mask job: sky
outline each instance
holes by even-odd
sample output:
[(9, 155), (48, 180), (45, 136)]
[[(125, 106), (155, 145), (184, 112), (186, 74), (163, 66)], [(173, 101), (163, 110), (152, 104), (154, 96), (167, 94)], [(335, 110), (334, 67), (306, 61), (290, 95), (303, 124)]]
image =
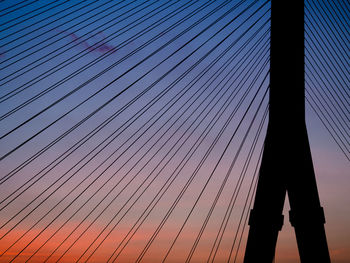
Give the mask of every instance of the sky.
[[(220, 262), (242, 262), (248, 227), (246, 221), (254, 193), (267, 122), (269, 71), (270, 1), (177, 1), (173, 0), (71, 1), (5, 1), (0, 3), (0, 97), (0, 175), (0, 262), (162, 262), (209, 261)], [(349, 157), (349, 53), (349, 23), (350, 5), (345, 1), (305, 1), (305, 37), (306, 121), (320, 199), (326, 215), (325, 226), (332, 263), (350, 262)], [(285, 263), (299, 261), (294, 232), (288, 221), (289, 204), (286, 198), (284, 226), (278, 237), (275, 262)]]

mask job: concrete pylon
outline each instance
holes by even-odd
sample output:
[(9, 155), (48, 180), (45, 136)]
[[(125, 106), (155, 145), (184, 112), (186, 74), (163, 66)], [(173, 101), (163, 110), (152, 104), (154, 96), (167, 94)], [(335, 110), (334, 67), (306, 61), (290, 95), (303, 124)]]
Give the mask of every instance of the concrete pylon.
[(283, 224), (283, 217), (282, 213), (286, 192), (290, 203), (289, 220), (294, 228), (301, 262), (308, 262), (329, 263), (330, 259), (324, 226), (325, 220), (323, 210), (320, 204), (307, 133), (305, 122), (304, 77), (304, 1), (300, 0), (291, 1), (279, 0), (271, 0), (271, 36), (270, 89), (269, 121), (259, 178), (253, 209), (251, 211), (249, 221), (250, 226), (244, 259), (244, 263), (273, 262), (278, 234)]

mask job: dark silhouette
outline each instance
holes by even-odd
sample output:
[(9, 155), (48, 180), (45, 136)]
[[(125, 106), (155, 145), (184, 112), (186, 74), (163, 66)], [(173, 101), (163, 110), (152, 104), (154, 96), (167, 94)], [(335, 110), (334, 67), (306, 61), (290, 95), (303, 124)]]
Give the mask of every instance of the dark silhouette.
[(304, 81), (304, 1), (291, 1), (271, 0), (271, 39), (270, 104), (269, 121), (259, 179), (254, 205), (250, 215), (249, 223), (250, 227), (244, 261), (246, 263), (273, 262), (278, 233), (283, 224), (283, 217), (282, 213), (286, 191), (289, 198), (291, 210), (289, 214), (290, 221), (295, 230), (301, 262), (330, 262), (328, 249), (324, 227), (325, 220), (323, 210), (320, 204), (310, 150), (305, 122)]

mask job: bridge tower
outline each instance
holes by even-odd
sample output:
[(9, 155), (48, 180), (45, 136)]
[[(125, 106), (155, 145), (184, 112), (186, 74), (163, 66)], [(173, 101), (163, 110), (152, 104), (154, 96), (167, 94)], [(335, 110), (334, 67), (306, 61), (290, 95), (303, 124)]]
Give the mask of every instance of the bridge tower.
[(282, 213), (286, 192), (290, 202), (289, 221), (294, 228), (301, 262), (309, 262), (328, 263), (330, 260), (324, 226), (325, 220), (323, 209), (320, 204), (309, 144), (305, 121), (304, 82), (304, 1), (300, 0), (293, 1), (277, 0), (271, 0), (271, 32), (270, 89), (269, 121), (257, 189), (253, 208), (250, 213), (249, 224), (250, 226), (244, 259), (244, 263), (273, 262), (278, 234), (283, 224), (283, 217)]

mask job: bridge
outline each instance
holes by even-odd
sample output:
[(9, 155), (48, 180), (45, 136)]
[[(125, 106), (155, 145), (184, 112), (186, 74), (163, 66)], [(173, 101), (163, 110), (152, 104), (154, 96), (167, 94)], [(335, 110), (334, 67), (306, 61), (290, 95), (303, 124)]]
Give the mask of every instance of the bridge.
[[(261, 0), (219, 1), (140, 0), (42, 1), (38, 0), (1, 1), (0, 78), (1, 131), (0, 136), (0, 262), (244, 262), (248, 234), (254, 223), (255, 199), (263, 156), (267, 126), (271, 120), (270, 95), (281, 90), (285, 97), (275, 100), (280, 107), (289, 109), (287, 115), (275, 109), (275, 116), (285, 116), (283, 122), (294, 127), (292, 119), (301, 112), (289, 110), (295, 97), (293, 90), (287, 90), (298, 74), (293, 71), (291, 43), (285, 42), (285, 64), (280, 66), (273, 65), (273, 33), (274, 2)], [(350, 124), (349, 38), (350, 4), (344, 0), (305, 0), (303, 14), (293, 16), (294, 6), (279, 9), (280, 28), (285, 27), (286, 36), (293, 36), (294, 25), (304, 27), (304, 49), (305, 107), (306, 121), (321, 204), (324, 211), (329, 252), (332, 262), (346, 262), (350, 260), (349, 200)], [(288, 221), (284, 220), (283, 228), (278, 234), (276, 257), (274, 245), (271, 254), (277, 262), (294, 262), (299, 259), (295, 235)], [(278, 134), (288, 146), (278, 145), (282, 151), (277, 161), (290, 159), (294, 130)], [(285, 86), (270, 86), (270, 78), (274, 73)], [(283, 215), (288, 219), (289, 201), (287, 197)], [(278, 61), (284, 61), (280, 40)], [(265, 257), (253, 247), (254, 258)], [(280, 179), (294, 167), (284, 167)], [(306, 181), (297, 182), (296, 188), (300, 190)], [(264, 221), (263, 214), (256, 217), (258, 222)], [(287, 190), (283, 188), (283, 197), (282, 210)], [(268, 193), (280, 185), (275, 181), (273, 186)], [(308, 218), (318, 213), (309, 213)]]

